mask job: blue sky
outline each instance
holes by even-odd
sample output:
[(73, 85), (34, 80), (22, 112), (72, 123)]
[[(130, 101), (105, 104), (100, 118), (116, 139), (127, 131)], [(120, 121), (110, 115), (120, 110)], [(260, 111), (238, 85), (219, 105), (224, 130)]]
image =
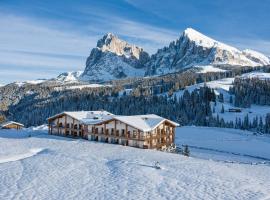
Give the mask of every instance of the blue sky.
[(185, 28), (191, 27), (218, 40), (242, 49), (249, 48), (270, 55), (270, 4), (269, 0), (262, 0), (258, 1), (252, 0), (169, 0), (165, 1), (157, 0), (50, 0), (0, 0), (0, 83), (8, 83), (14, 81), (19, 81), (54, 77), (62, 72), (84, 70), (85, 61), (91, 50), (96, 45), (96, 41), (108, 32), (112, 32), (131, 43), (141, 46), (150, 53), (155, 53), (156, 49), (168, 45), (170, 41), (177, 39)]

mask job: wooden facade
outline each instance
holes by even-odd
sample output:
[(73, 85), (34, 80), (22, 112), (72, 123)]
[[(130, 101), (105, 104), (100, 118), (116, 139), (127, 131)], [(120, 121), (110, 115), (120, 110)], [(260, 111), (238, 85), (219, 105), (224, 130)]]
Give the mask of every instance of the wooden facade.
[(51, 134), (63, 136), (79, 137), (87, 139), (87, 136), (84, 131), (85, 129), (85, 124), (84, 126), (81, 122), (74, 118), (65, 114), (57, 116), (58, 117), (48, 119), (48, 133)]
[(87, 124), (83, 123), (69, 115), (63, 113), (57, 116), (48, 119), (49, 129), (48, 127), (49, 134), (65, 136), (77, 137), (95, 141), (122, 145), (135, 147), (139, 148), (154, 149), (161, 149), (169, 146), (174, 143), (175, 137), (175, 129), (176, 125), (168, 120), (164, 120), (154, 128), (150, 130), (145, 131), (117, 119), (113, 118), (94, 124)]

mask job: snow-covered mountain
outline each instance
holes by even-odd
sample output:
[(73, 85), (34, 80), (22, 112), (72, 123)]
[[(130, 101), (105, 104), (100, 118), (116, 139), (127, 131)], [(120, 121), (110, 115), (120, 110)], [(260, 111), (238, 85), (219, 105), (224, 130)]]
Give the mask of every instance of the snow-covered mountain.
[(141, 48), (134, 45), (129, 44), (125, 41), (121, 40), (116, 36), (110, 33), (108, 33), (101, 39), (97, 43), (96, 48), (92, 49), (90, 55), (87, 59), (86, 63), (86, 67), (80, 79), (84, 81), (105, 81), (129, 77), (144, 76), (146, 67), (145, 65), (149, 60), (149, 55)]
[(250, 50), (251, 49), (247, 49), (243, 51), (242, 51), (245, 56), (249, 59), (255, 62), (256, 63), (260, 63), (262, 65), (269, 65), (270, 61), (270, 58), (264, 55), (263, 54), (256, 51)]
[(73, 72), (67, 72), (63, 73), (58, 76), (57, 76), (56, 80), (58, 81), (65, 82), (74, 82), (78, 81), (79, 78), (83, 72), (81, 71), (75, 71)]
[[(63, 83), (63, 84), (75, 82), (101, 82), (132, 77), (138, 77), (160, 75), (176, 72), (184, 68), (188, 68), (192, 67), (201, 73), (212, 72), (222, 72), (226, 70), (219, 68), (223, 65), (234, 67), (245, 66), (257, 66), (270, 65), (270, 58), (258, 52), (247, 49), (242, 51), (238, 49), (215, 40), (191, 28), (187, 28), (182, 34), (179, 39), (170, 43), (169, 46), (160, 49), (154, 54), (150, 58), (148, 53), (141, 48), (120, 39), (111, 33), (104, 35), (97, 43), (96, 47), (92, 49), (90, 55), (86, 61), (86, 66), (83, 72), (82, 71), (66, 72), (61, 74), (55, 78), (47, 80), (50, 81), (57, 81)], [(32, 84), (42, 83), (39, 81), (29, 81), (27, 82), (18, 82), (17, 85), (22, 85), (26, 83), (34, 83)], [(46, 83), (46, 79), (42, 81)]]
[(148, 68), (147, 69), (146, 75), (160, 75), (177, 71), (181, 69), (195, 66), (216, 65), (244, 66), (259, 66), (266, 65), (270, 64), (270, 59), (262, 54), (251, 50), (247, 50), (241, 51), (236, 48), (230, 46), (215, 40), (206, 36), (191, 28), (187, 28), (183, 33), (178, 40), (174, 41), (167, 47), (158, 50), (157, 53), (152, 55), (149, 63), (147, 63)]

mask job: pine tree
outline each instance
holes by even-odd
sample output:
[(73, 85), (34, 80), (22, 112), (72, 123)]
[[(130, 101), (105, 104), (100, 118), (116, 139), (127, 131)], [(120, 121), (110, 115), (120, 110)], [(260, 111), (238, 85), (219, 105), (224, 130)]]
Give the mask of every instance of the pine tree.
[(185, 156), (189, 157), (190, 155), (190, 151), (188, 145), (184, 145), (183, 154)]
[(248, 114), (244, 117), (243, 128), (244, 129), (249, 129), (249, 118)]
[(220, 93), (218, 97), (219, 102), (224, 103), (224, 100), (223, 93)]
[(270, 133), (270, 113), (267, 113), (265, 120), (265, 133)]
[(222, 113), (226, 112), (224, 111), (224, 107), (222, 103), (221, 113)]
[(258, 131), (262, 133), (263, 133), (263, 131), (264, 127), (262, 126), (264, 126), (263, 123), (262, 117), (260, 115), (259, 125), (258, 129), (260, 129)]
[(229, 100), (230, 104), (233, 104), (233, 98), (230, 94), (230, 99)]

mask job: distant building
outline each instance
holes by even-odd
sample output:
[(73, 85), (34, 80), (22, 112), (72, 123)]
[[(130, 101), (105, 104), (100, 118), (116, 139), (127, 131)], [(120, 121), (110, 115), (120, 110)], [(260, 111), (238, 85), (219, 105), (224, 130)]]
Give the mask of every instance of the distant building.
[(239, 112), (243, 111), (239, 108), (229, 108), (229, 110), (227, 111), (232, 112)]
[(16, 122), (12, 121), (8, 121), (6, 122), (5, 122), (1, 124), (0, 125), (0, 129), (18, 129), (16, 130), (21, 129), (25, 126), (23, 124)]
[(161, 149), (174, 143), (175, 137), (175, 127), (179, 125), (177, 123), (153, 114), (145, 115), (123, 116), (115, 115), (106, 111), (81, 111), (79, 112), (64, 112), (48, 118), (49, 130), (49, 134), (66, 136), (79, 137), (95, 141), (131, 146), (140, 148)]

